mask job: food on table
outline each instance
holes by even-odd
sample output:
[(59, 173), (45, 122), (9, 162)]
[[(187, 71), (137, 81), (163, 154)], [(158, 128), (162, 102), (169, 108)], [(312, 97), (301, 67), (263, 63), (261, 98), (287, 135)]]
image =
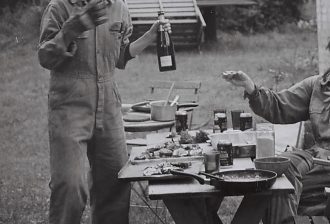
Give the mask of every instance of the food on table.
[(165, 148), (163, 148), (159, 150), (159, 156), (162, 157), (169, 157), (173, 155), (173, 151), (171, 149)]
[(145, 176), (157, 175), (170, 174), (170, 170), (174, 170), (183, 171), (183, 170), (188, 168), (191, 166), (191, 162), (170, 162), (172, 163), (166, 162), (162, 162), (153, 166), (149, 166), (144, 169), (143, 174)]
[(179, 143), (184, 144), (191, 144), (202, 143), (206, 143), (208, 139), (209, 141), (208, 134), (208, 133), (202, 130), (198, 130), (200, 131), (196, 132), (195, 136), (190, 135), (188, 131), (181, 131), (180, 136)]
[(192, 136), (187, 132), (189, 131), (181, 131), (180, 136), (179, 143), (184, 144), (192, 144), (194, 140), (193, 136)]
[(195, 144), (189, 145), (182, 145), (178, 143), (172, 142), (167, 142), (162, 145), (152, 146), (154, 147), (149, 148), (138, 156), (135, 157), (134, 160), (140, 160), (153, 159), (164, 158), (177, 157), (198, 156), (202, 156), (202, 149), (199, 145)]
[(180, 147), (180, 148), (174, 150), (173, 153), (173, 157), (181, 157), (188, 156), (188, 151), (185, 149)]
[(202, 130), (200, 130), (196, 133), (195, 142), (198, 143), (206, 143), (207, 141), (208, 139), (209, 141), (208, 134), (208, 133)]

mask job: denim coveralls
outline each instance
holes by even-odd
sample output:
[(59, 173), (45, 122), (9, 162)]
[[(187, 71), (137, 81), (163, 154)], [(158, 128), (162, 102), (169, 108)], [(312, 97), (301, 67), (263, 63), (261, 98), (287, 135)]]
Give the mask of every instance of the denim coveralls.
[(51, 71), (49, 98), (49, 124), (51, 191), (49, 220), (50, 224), (79, 224), (87, 200), (88, 190), (85, 168), (85, 156), (87, 152), (91, 171), (90, 194), (93, 224), (105, 224), (109, 223), (120, 224), (128, 223), (130, 188), (129, 183), (123, 183), (117, 180), (117, 173), (128, 159), (121, 110), (121, 103), (114, 79), (115, 67), (123, 69), (131, 57), (129, 53), (129, 37), (132, 32), (131, 21), (127, 7), (123, 0), (113, 0), (107, 6), (108, 21), (94, 29), (81, 33), (77, 31), (77, 27), (71, 22), (78, 18), (74, 12), (81, 10), (78, 6), (71, 5), (68, 0), (51, 0), (43, 15), (41, 26), (40, 42), (38, 53), (40, 64)]
[(274, 198), (271, 203), (271, 208), (268, 212), (267, 218), (263, 223), (272, 223), (276, 224), (289, 223), (293, 223), (293, 216), (297, 213), (298, 203), (299, 205), (298, 214), (315, 215), (323, 215), (325, 207), (326, 197), (324, 194), (324, 186), (330, 186), (330, 167), (318, 165), (313, 165), (312, 156), (317, 158), (326, 159), (330, 156), (330, 88), (329, 73), (322, 76), (314, 76), (307, 78), (288, 89), (277, 93), (264, 88), (257, 89), (253, 94), (248, 96), (249, 100), (250, 106), (255, 113), (273, 123), (280, 124), (287, 124), (310, 120), (313, 134), (315, 138), (315, 145), (308, 149), (294, 151), (281, 154), (291, 159), (291, 164), (289, 168), (285, 173), (288, 178), (295, 188), (295, 193), (288, 198), (279, 196)]

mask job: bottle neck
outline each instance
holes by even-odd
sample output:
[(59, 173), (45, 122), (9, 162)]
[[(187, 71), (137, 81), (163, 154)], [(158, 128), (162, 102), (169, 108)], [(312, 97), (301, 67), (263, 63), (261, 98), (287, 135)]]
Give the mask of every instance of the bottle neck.
[[(164, 14), (160, 14), (158, 17), (158, 19), (161, 23), (162, 22), (166, 19), (165, 18)], [(159, 27), (159, 31), (164, 31), (164, 28), (162, 24), (160, 24)]]

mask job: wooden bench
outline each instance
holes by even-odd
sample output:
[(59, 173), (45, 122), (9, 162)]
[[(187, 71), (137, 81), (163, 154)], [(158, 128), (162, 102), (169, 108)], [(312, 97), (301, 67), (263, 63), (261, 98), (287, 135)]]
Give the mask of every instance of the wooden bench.
[(172, 28), (172, 39), (175, 46), (195, 46), (199, 47), (202, 40), (203, 30), (206, 25), (202, 15), (195, 0), (127, 0), (127, 4), (131, 15), (133, 27), (133, 33), (131, 39), (133, 41), (143, 35), (157, 19), (158, 13), (161, 9), (165, 12), (165, 17), (170, 20)]

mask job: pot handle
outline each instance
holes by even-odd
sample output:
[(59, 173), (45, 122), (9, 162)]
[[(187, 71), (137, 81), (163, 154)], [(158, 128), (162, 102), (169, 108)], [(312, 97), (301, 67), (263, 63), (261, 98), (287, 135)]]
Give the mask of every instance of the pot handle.
[(195, 179), (201, 184), (203, 184), (201, 185), (205, 184), (205, 179), (195, 174), (185, 172), (174, 170), (170, 170), (170, 173), (174, 175), (186, 176), (191, 177)]
[(187, 108), (188, 106), (188, 108), (200, 106), (199, 105), (198, 103), (178, 103), (177, 107), (179, 108), (177, 109), (182, 108)]

